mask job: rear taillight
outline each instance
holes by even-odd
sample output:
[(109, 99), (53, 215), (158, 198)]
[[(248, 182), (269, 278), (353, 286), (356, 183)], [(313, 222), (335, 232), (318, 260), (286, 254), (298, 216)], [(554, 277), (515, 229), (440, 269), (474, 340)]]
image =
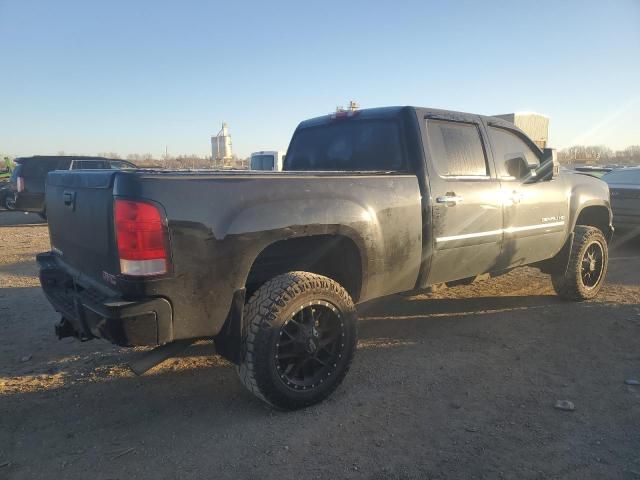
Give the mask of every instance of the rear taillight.
[(157, 206), (145, 202), (116, 199), (114, 203), (114, 212), (117, 244), (120, 261), (120, 269), (122, 274), (134, 276), (146, 276), (163, 274), (168, 272), (167, 230), (163, 222), (161, 212)]
[(24, 178), (22, 177), (17, 177), (16, 184), (17, 192), (23, 192), (25, 184), (24, 183)]

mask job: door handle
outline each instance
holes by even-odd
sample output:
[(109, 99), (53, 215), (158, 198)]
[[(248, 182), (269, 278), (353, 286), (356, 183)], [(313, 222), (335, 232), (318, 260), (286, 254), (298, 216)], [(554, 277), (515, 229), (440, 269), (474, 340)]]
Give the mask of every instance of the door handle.
[(63, 201), (64, 205), (72, 210), (75, 210), (75, 206), (76, 194), (75, 192), (64, 191), (63, 194)]
[(436, 200), (437, 203), (445, 204), (447, 206), (454, 206), (461, 202), (462, 202), (463, 198), (464, 197), (453, 194), (448, 194), (446, 195), (437, 197)]

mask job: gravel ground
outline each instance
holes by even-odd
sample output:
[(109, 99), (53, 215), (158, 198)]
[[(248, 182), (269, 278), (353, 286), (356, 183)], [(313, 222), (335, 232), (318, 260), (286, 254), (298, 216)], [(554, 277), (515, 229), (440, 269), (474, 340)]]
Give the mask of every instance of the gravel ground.
[[(361, 306), (360, 341), (356, 360), (344, 383), (327, 402), (292, 414), (274, 411), (243, 390), (230, 363), (215, 357), (210, 343), (200, 343), (138, 378), (125, 365), (139, 352), (113, 347), (102, 341), (55, 340), (52, 327), (57, 318), (38, 287), (33, 255), (48, 248), (47, 227), (34, 217), (0, 211), (0, 413), (0, 479), (69, 478), (117, 479), (142, 478), (302, 479), (549, 478), (640, 478), (640, 386), (626, 385), (624, 381), (640, 378), (640, 241), (615, 241), (607, 284), (597, 301), (579, 304), (562, 302), (553, 295), (548, 277), (526, 267), (504, 276), (431, 294), (395, 296)], [(557, 400), (570, 400), (576, 411), (554, 409)]]

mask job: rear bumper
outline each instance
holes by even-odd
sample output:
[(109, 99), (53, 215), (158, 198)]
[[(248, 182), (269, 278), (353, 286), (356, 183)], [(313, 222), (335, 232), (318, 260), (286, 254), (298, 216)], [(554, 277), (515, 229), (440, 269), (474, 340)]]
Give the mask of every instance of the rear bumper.
[(101, 338), (122, 346), (160, 345), (172, 341), (172, 307), (168, 300), (160, 297), (126, 300), (116, 295), (108, 294), (76, 279), (59, 263), (54, 255), (49, 252), (37, 255), (37, 260), (40, 270), (40, 282), (47, 298), (56, 310), (61, 313), (64, 320), (55, 328), (59, 336), (75, 336), (81, 339)]

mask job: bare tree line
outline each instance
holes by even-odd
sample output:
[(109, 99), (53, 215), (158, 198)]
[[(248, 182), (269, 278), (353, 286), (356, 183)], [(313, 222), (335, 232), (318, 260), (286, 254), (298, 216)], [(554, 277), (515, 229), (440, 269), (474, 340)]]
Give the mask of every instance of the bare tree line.
[[(249, 168), (250, 158), (241, 159), (235, 156), (230, 160), (224, 162), (216, 161), (210, 156), (193, 154), (189, 155), (164, 155), (158, 158), (150, 153), (135, 153), (122, 156), (116, 152), (99, 152), (97, 156), (116, 159), (125, 159), (142, 168), (194, 169), (228, 168), (245, 169)], [(559, 162), (563, 164), (624, 165), (640, 165), (640, 145), (633, 145), (621, 150), (615, 151), (605, 145), (575, 145), (558, 151)], [(60, 150), (57, 155), (68, 155), (70, 154)], [(4, 155), (0, 158), (5, 158), (8, 163), (11, 156)]]
[(608, 147), (601, 145), (591, 146), (577, 145), (563, 149), (558, 152), (558, 158), (561, 163), (568, 164), (584, 163), (598, 165), (616, 164), (621, 165), (640, 165), (640, 145), (633, 145), (621, 150), (615, 151)]
[[(583, 164), (606, 165), (612, 164), (621, 165), (640, 165), (640, 145), (633, 145), (621, 150), (615, 151), (605, 145), (576, 145), (558, 151), (558, 158), (561, 164)], [(206, 169), (207, 168), (234, 168), (247, 169), (249, 164), (249, 158), (243, 159), (234, 156), (233, 160), (222, 163), (217, 162), (209, 156), (188, 155), (166, 156), (155, 158), (148, 152), (147, 154), (127, 154), (126, 159), (141, 167)], [(106, 152), (99, 155), (111, 158), (121, 158), (118, 154), (111, 152)]]
[(234, 155), (232, 159), (224, 162), (216, 161), (210, 156), (202, 156), (193, 154), (189, 155), (164, 155), (160, 157), (154, 157), (151, 153), (137, 154), (130, 154), (123, 157), (114, 152), (104, 152), (97, 154), (100, 156), (117, 159), (125, 159), (140, 167), (176, 169), (200, 169), (223, 168), (235, 168), (244, 169), (248, 168), (249, 163), (249, 159), (241, 159)]

